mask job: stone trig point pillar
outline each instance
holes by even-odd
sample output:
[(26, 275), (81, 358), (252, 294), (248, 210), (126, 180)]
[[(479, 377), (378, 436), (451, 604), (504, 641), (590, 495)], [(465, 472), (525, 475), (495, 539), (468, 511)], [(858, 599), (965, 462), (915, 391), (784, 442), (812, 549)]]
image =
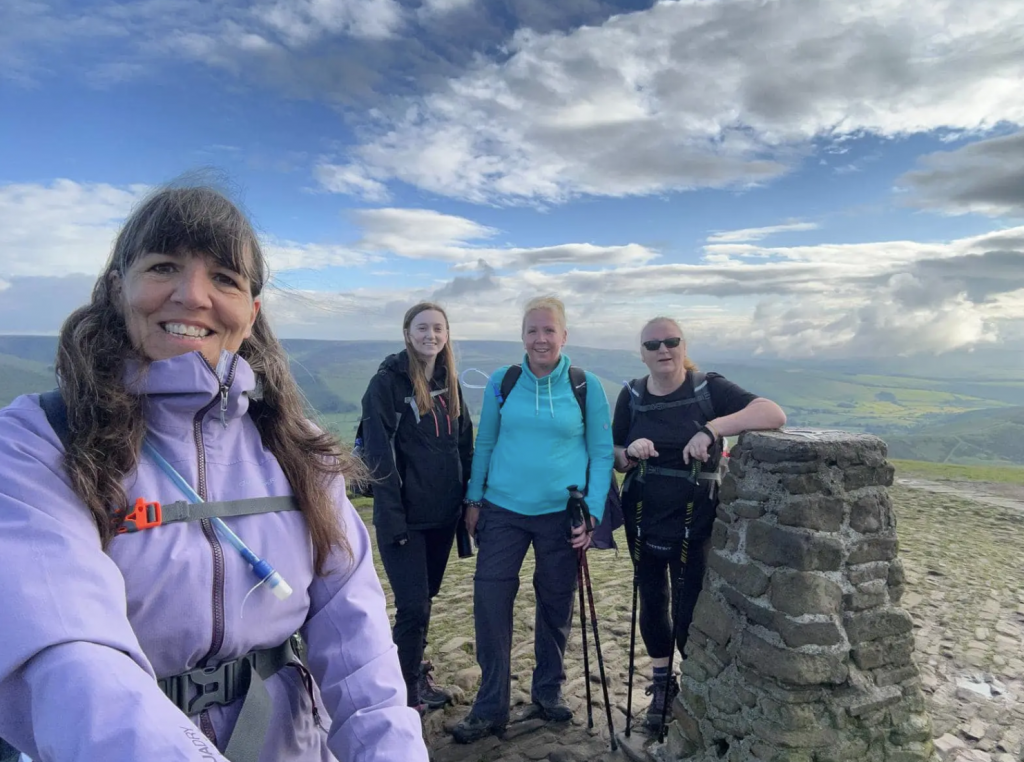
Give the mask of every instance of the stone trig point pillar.
[(733, 450), (715, 525), (706, 580), (690, 633), (680, 695), (673, 707), (675, 721), (659, 757), (697, 762), (925, 762), (933, 757), (931, 728), (913, 659), (912, 619), (899, 605), (903, 587), (903, 569), (897, 554), (895, 521), (886, 487), (892, 484), (893, 468), (885, 461), (886, 445), (877, 437), (836, 431), (791, 430), (746, 433)]

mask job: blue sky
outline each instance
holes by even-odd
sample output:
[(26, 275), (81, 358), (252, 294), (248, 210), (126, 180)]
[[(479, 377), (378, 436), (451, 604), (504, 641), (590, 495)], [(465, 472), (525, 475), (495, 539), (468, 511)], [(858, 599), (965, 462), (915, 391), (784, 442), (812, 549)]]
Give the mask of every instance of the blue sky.
[(223, 0), (38, 0), (0, 6), (0, 333), (53, 333), (69, 311), (84, 300), (122, 219), (148, 190), (194, 169), (215, 168), (243, 202), (265, 236), (276, 279), (265, 306), (284, 337), (397, 338), (402, 312), (414, 301), (433, 298), (447, 305), (455, 338), (517, 339), (520, 306), (538, 292), (562, 295), (570, 314), (570, 342), (629, 348), (647, 317), (671, 313), (686, 325), (692, 344), (763, 356), (834, 358), (930, 354), (981, 347), (1024, 349), (1024, 6), (1014, 1), (875, 0), (857, 4), (746, 0), (564, 0), (258, 0), (241, 4)]

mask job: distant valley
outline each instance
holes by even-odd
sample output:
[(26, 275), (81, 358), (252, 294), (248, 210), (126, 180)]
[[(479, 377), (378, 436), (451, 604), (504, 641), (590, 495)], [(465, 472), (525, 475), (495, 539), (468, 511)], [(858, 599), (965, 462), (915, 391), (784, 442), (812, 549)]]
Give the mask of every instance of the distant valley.
[[(888, 441), (892, 458), (968, 464), (997, 463), (1024, 465), (1024, 377), (1002, 369), (989, 375), (975, 371), (956, 378), (955, 367), (941, 376), (930, 367), (916, 376), (905, 367), (894, 373), (892, 363), (842, 367), (813, 362), (749, 361), (722, 360), (701, 365), (704, 370), (715, 370), (749, 390), (777, 401), (787, 411), (790, 427), (840, 428), (877, 434)], [(318, 417), (345, 439), (352, 439), (359, 416), (361, 396), (384, 356), (401, 349), (400, 342), (342, 342), (303, 340), (285, 340), (294, 375)], [(0, 336), (0, 405), (5, 405), (20, 394), (53, 388), (54, 337), (28, 336)], [(521, 361), (522, 347), (516, 342), (463, 341), (457, 344), (460, 367), (464, 375), (466, 397), (474, 413), (478, 413), (483, 397), (484, 376), (505, 364)], [(612, 403), (626, 380), (643, 375), (645, 369), (635, 352), (569, 346), (566, 350), (574, 363), (598, 374)]]

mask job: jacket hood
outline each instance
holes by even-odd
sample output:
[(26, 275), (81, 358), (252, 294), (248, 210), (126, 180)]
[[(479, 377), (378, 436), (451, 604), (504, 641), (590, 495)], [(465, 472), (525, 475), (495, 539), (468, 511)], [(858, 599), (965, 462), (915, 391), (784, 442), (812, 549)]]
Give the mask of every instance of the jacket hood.
[(158, 410), (163, 414), (193, 414), (219, 396), (221, 400), (216, 412), (219, 417), (222, 411), (224, 419), (231, 420), (245, 415), (256, 387), (256, 376), (250, 365), (241, 356), (224, 350), (215, 370), (198, 350), (167, 359), (145, 363), (130, 363), (126, 370), (125, 384), (128, 389), (146, 397), (147, 415)]
[(522, 363), (522, 367), (523, 371), (522, 376), (529, 379), (534, 385), (546, 385), (549, 383), (555, 383), (563, 377), (567, 375), (571, 360), (568, 355), (563, 352), (560, 356), (559, 361), (551, 373), (546, 376), (539, 378), (533, 373), (529, 366), (529, 358), (528, 354), (524, 352)]
[[(381, 363), (377, 372), (386, 371), (399, 373), (409, 378), (409, 359), (408, 350), (403, 350), (398, 353), (388, 355)], [(446, 381), (447, 375), (446, 367), (441, 363), (435, 363), (433, 379), (443, 385)]]

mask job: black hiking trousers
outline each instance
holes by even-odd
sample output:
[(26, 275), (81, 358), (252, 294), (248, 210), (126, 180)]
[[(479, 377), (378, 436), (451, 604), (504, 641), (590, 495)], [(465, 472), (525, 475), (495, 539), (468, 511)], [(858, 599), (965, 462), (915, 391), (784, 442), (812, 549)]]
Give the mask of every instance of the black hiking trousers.
[(408, 705), (413, 706), (420, 704), (419, 685), (420, 670), (427, 639), (433, 598), (438, 594), (452, 549), (456, 527), (454, 522), (450, 527), (421, 530), (408, 530), (408, 543), (399, 545), (377, 533), (378, 549), (388, 580), (394, 595), (396, 610), (393, 633), (401, 668), (408, 689)]
[(650, 657), (655, 658), (666, 658), (670, 656), (672, 647), (673, 617), (670, 608), (670, 590), (676, 605), (676, 614), (679, 618), (676, 641), (679, 652), (683, 656), (695, 607), (702, 587), (705, 570), (705, 541), (690, 544), (687, 563), (681, 585), (679, 585), (681, 563), (678, 543), (673, 544), (671, 553), (657, 554), (645, 548), (641, 550), (639, 563), (636, 567), (640, 606), (639, 625), (642, 639)]

